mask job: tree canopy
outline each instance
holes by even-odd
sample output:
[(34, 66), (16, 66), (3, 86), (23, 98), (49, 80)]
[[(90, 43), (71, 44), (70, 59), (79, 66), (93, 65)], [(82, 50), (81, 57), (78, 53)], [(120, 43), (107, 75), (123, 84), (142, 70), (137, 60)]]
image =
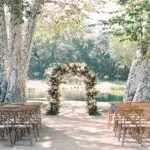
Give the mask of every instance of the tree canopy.
[(148, 41), (150, 37), (150, 1), (148, 0), (141, 0), (143, 1), (135, 0), (118, 0), (118, 4), (120, 4), (120, 9), (114, 14), (116, 14), (110, 21), (110, 27), (112, 30), (113, 34), (117, 35), (118, 36), (122, 36), (122, 40), (128, 40), (137, 42), (137, 44), (140, 44), (144, 42), (144, 43)]

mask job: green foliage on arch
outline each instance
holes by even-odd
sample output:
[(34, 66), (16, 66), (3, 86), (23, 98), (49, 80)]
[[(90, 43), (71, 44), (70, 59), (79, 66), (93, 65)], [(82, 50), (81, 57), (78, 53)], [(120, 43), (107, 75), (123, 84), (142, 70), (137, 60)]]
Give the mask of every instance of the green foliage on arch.
[(87, 102), (87, 106), (89, 115), (97, 115), (98, 113), (96, 102), (95, 98), (98, 92), (95, 88), (94, 88), (97, 82), (97, 77), (95, 73), (89, 69), (87, 65), (84, 63), (69, 63), (71, 64), (66, 64), (59, 66), (58, 67), (54, 69), (52, 74), (49, 78), (49, 82), (51, 86), (51, 87), (48, 92), (49, 96), (48, 95), (48, 99), (50, 102), (50, 108), (47, 113), (48, 114), (52, 115), (56, 115), (59, 113), (60, 101), (59, 96), (60, 98), (59, 86), (64, 75), (70, 73), (72, 73), (80, 76), (84, 76), (85, 78), (84, 83), (85, 81), (86, 86)]

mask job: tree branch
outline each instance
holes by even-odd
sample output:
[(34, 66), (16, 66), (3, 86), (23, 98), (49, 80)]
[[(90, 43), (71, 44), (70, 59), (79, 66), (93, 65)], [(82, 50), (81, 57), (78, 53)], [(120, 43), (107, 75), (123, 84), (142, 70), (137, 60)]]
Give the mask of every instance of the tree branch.
[(59, 1), (49, 0), (43, 0), (45, 4), (46, 3), (52, 3), (56, 4), (67, 5), (75, 7), (79, 9), (77, 5), (71, 3)]

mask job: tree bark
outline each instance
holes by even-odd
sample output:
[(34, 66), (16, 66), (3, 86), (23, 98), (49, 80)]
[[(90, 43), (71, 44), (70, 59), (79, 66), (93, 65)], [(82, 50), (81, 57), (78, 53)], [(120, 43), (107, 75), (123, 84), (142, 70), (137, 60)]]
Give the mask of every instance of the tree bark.
[(25, 89), (24, 76), (24, 66), (27, 64), (23, 64), (22, 59), (24, 57), (23, 54), (23, 45), (22, 36), (23, 25), (22, 27), (23, 19), (23, 15), (22, 2), (18, 0), (17, 1), (16, 3), (12, 3), (11, 6), (10, 10), (11, 16), (10, 28), (9, 31), (10, 31), (9, 36), (10, 43), (9, 50), (9, 69), (10, 67), (8, 74), (8, 84), (6, 94), (5, 101), (10, 102), (21, 102), (25, 101), (25, 92), (24, 94)]
[(143, 71), (142, 66), (143, 57), (142, 52), (141, 54), (139, 50), (137, 50), (135, 58), (133, 60), (131, 65), (129, 74), (127, 82), (125, 94), (124, 101), (132, 101), (136, 92), (138, 86), (140, 81), (142, 80), (143, 74), (142, 69)]
[[(10, 102), (22, 102), (26, 101), (25, 96), (25, 92), (27, 75), (30, 58), (31, 52), (32, 39), (35, 26), (37, 10), (39, 10), (40, 6), (40, 0), (33, 0), (33, 3), (29, 4), (25, 9), (25, 13), (24, 15), (23, 13), (23, 9), (22, 5), (23, 5), (22, 1), (18, 0), (17, 1), (17, 3), (12, 3), (11, 6), (11, 21), (9, 27), (9, 37), (10, 41), (9, 56), (9, 69), (10, 67), (8, 74), (8, 84), (7, 91), (5, 99), (5, 101)], [(26, 17), (23, 21), (24, 16), (23, 15)]]
[(138, 86), (135, 93), (133, 100), (134, 101), (141, 101), (139, 102), (144, 101), (150, 101), (150, 61), (148, 61), (144, 60), (142, 64), (143, 68), (143, 74), (142, 81), (141, 79), (138, 83)]
[(149, 42), (147, 41), (143, 42), (142, 42), (140, 46), (140, 49), (139, 56), (137, 52), (136, 58), (133, 62), (132, 66), (131, 66), (129, 75), (127, 84), (126, 93), (126, 99), (124, 100), (137, 101), (150, 101), (150, 61), (148, 57), (147, 57), (149, 54)]
[(36, 22), (36, 18), (37, 14), (38, 13), (40, 8), (41, 0), (33, 0), (33, 1), (30, 5), (30, 6), (26, 8), (25, 12), (26, 20), (25, 18), (24, 29), (25, 27), (24, 34), (24, 57), (25, 55), (24, 60), (24, 62), (27, 63), (25, 70), (27, 71), (25, 71), (26, 73), (26, 77), (27, 75), (29, 66), (30, 58), (32, 50), (33, 35), (35, 27)]
[(6, 23), (5, 20), (4, 8), (4, 4), (0, 3), (0, 102), (3, 102), (5, 98), (7, 85), (7, 74), (6, 67), (7, 69), (6, 60), (6, 53), (8, 52), (7, 41)]

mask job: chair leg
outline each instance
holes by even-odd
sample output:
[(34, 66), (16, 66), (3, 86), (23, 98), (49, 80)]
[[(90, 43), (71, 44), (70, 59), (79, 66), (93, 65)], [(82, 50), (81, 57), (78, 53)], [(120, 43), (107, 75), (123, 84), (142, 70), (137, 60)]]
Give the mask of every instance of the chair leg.
[(117, 125), (117, 121), (115, 120), (114, 119), (113, 131), (114, 132), (115, 132), (116, 126)]
[(115, 137), (117, 136), (118, 123), (118, 121), (115, 121), (114, 129)]
[(11, 147), (12, 146), (16, 145), (15, 144), (15, 134), (12, 130), (11, 134), (10, 132), (8, 137), (10, 142)]
[(118, 141), (120, 141), (121, 135), (121, 124), (119, 124), (118, 127)]
[(1, 140), (5, 140), (4, 139), (5, 130), (3, 129), (2, 133), (2, 137)]
[(37, 132), (37, 136), (40, 137), (39, 132), (39, 130), (40, 128), (38, 124), (36, 126)]
[(21, 137), (22, 135), (21, 139), (24, 135), (25, 136), (26, 131), (25, 127), (24, 129), (22, 129)]
[(33, 128), (34, 136), (37, 143), (38, 132), (37, 134), (37, 126), (35, 125), (33, 125)]
[(31, 132), (31, 128), (29, 128), (31, 127), (27, 128), (28, 136), (29, 134), (30, 145), (32, 146), (33, 145), (32, 140)]
[(14, 131), (13, 134), (13, 145), (15, 145), (16, 141), (16, 131)]
[(123, 129), (123, 135), (122, 146), (124, 146), (125, 137), (126, 135), (126, 130), (128, 129), (124, 128)]
[(44, 129), (43, 128), (42, 122), (40, 120), (40, 130)]
[(143, 137), (140, 132), (136, 129), (134, 132), (135, 132), (135, 140), (136, 140), (138, 144), (142, 144), (143, 140), (143, 138), (141, 137)]
[(2, 136), (2, 131), (4, 130), (0, 129), (0, 136)]
[(20, 141), (21, 140), (23, 136), (23, 129), (20, 129), (18, 137)]
[(107, 128), (110, 128), (111, 124), (111, 115), (109, 113), (108, 118)]

